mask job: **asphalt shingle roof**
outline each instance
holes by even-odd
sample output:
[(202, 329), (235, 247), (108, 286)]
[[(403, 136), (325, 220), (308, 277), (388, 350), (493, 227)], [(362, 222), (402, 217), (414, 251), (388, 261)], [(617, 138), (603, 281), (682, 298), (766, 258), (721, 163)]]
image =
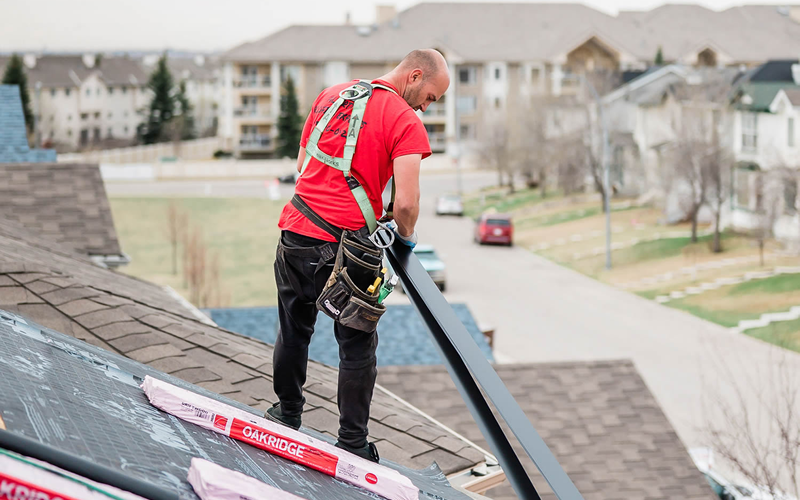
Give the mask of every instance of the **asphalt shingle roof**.
[[(642, 13), (622, 13), (616, 18), (580, 4), (516, 3), (444, 3), (428, 2), (415, 5), (399, 13), (396, 20), (379, 25), (367, 35), (359, 35), (357, 26), (291, 26), (259, 40), (239, 45), (225, 54), (225, 59), (243, 61), (299, 61), (347, 60), (354, 62), (375, 62), (398, 60), (415, 48), (427, 46), (449, 48), (467, 62), (549, 60), (570, 51), (591, 37), (596, 36), (616, 50), (642, 61), (652, 61), (660, 45), (667, 60), (675, 60), (709, 47), (738, 61), (762, 61), (772, 58), (795, 57), (800, 51), (800, 26), (772, 6), (750, 6), (718, 12), (692, 5), (667, 5)], [(315, 41), (336, 39), (336, 44), (320, 44)]]
[[(631, 362), (611, 361), (495, 365), (496, 371), (586, 500), (674, 500), (712, 500), (716, 498), (705, 479), (696, 467), (660, 407)], [(377, 382), (480, 446), (488, 446), (446, 370), (443, 366), (381, 367)], [(514, 447), (544, 500), (555, 500), (554, 496), (522, 448), (513, 440)], [(488, 491), (487, 495), (496, 500), (511, 500), (517, 498), (509, 484), (505, 483)]]
[(0, 85), (0, 164), (7, 163), (31, 163), (56, 162), (56, 150), (39, 149), (31, 150), (28, 144), (25, 120), (19, 88), (17, 85)]
[[(409, 305), (389, 305), (378, 326), (379, 341), (377, 355), (379, 366), (428, 364), (441, 364), (443, 361), (416, 309)], [(277, 307), (264, 307), (262, 308), (238, 308), (212, 309), (208, 311), (215, 323), (225, 328), (270, 344), (274, 343), (277, 335), (278, 322)], [(337, 368), (339, 364), (338, 346), (333, 335), (333, 321), (325, 314), (318, 314), (315, 332), (309, 347), (309, 358)], [(466, 304), (452, 304), (452, 308), (489, 360), (493, 361), (492, 351), (471, 314)]]
[[(253, 409), (213, 392), (172, 377), (151, 367), (85, 343), (0, 309), (0, 379), (4, 382), (0, 395), (0, 413), (9, 432), (36, 440), (47, 446), (82, 457), (176, 493), (184, 500), (198, 500), (186, 477), (193, 457), (201, 457), (227, 468), (250, 476), (309, 500), (366, 500), (376, 498), (369, 492), (344, 483), (324, 474), (170, 416), (152, 406), (139, 386), (145, 376), (153, 377), (242, 410), (257, 414)], [(420, 498), (437, 498), (443, 500), (468, 500), (467, 495), (452, 488), (438, 469), (411, 470), (383, 462), (398, 470), (420, 488)], [(305, 429), (312, 437), (330, 441), (330, 437)]]
[[(272, 390), (272, 346), (203, 322), (182, 302), (162, 287), (96, 266), (87, 258), (51, 243), (14, 222), (0, 218), (0, 308), (24, 315), (45, 326), (130, 358), (264, 412), (277, 399)], [(376, 441), (382, 457), (403, 465), (416, 468), (427, 467), (435, 460), (446, 474), (462, 470), (483, 461), (483, 454), (460, 442), (454, 443), (450, 433), (433, 424), (382, 392), (375, 391), (369, 427), (371, 439)], [(333, 368), (310, 361), (305, 395), (307, 399), (304, 425), (330, 437), (336, 437), (338, 426), (338, 412), (336, 401), (338, 371)]]
[(62, 243), (77, 251), (89, 255), (118, 256), (122, 255), (104, 185), (98, 165), (49, 163), (36, 165), (24, 164), (0, 164), (0, 216), (21, 223), (27, 228), (58, 243)]

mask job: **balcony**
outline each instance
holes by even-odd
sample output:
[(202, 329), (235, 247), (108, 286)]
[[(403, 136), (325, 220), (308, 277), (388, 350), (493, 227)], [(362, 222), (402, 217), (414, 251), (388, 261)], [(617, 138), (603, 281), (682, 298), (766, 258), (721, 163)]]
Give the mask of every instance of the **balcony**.
[(432, 103), (426, 110), (422, 116), (426, 118), (431, 117), (446, 117), (446, 109), (443, 103)]
[(238, 78), (234, 79), (233, 84), (234, 88), (271, 88), (271, 77), (268, 75), (243, 75)]
[(444, 132), (429, 132), (428, 136), (431, 149), (434, 152), (441, 152), (445, 150), (446, 146), (446, 137)]
[(242, 151), (262, 151), (271, 149), (271, 136), (264, 134), (250, 134), (241, 136), (239, 143), (239, 149)]
[(272, 117), (271, 113), (269, 109), (249, 106), (234, 109), (233, 113), (236, 118), (254, 119), (263, 120), (270, 120)]

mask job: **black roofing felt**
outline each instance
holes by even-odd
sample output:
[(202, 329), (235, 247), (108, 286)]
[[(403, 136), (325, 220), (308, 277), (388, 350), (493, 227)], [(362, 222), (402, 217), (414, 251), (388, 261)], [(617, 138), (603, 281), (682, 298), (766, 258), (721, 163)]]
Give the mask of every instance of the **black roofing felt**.
[[(0, 413), (8, 430), (37, 440), (45, 444), (164, 487), (178, 490), (182, 499), (198, 499), (186, 479), (192, 456), (200, 457), (245, 474), (309, 500), (375, 499), (375, 495), (271, 454), (178, 419), (151, 406), (138, 384), (146, 374), (256, 414), (250, 408), (136, 362), (35, 324), (20, 317), (0, 310), (0, 381), (4, 382), (0, 395)], [(441, 471), (434, 465), (425, 470), (415, 471), (384, 461), (384, 465), (390, 466), (410, 478), (420, 489), (420, 498), (467, 500), (468, 496), (451, 488)], [(304, 429), (306, 433), (330, 442), (327, 437)]]
[(766, 62), (755, 70), (750, 78), (750, 82), (783, 82), (794, 83), (792, 68), (793, 64), (798, 64), (798, 59), (792, 60), (775, 60)]

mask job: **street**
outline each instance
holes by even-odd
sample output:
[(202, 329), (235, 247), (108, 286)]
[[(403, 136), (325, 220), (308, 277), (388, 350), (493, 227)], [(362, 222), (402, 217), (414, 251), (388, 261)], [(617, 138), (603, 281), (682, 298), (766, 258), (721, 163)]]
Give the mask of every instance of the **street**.
[[(756, 393), (766, 398), (771, 395), (766, 379), (778, 361), (783, 360), (793, 369), (800, 367), (800, 356), (743, 335), (733, 334), (719, 326), (601, 283), (544, 259), (523, 248), (480, 246), (471, 241), (475, 222), (467, 218), (434, 216), (436, 196), (457, 190), (454, 174), (428, 174), (421, 177), (422, 201), (418, 229), (420, 242), (434, 245), (447, 267), (447, 299), (452, 303), (467, 303), (478, 322), (495, 327), (495, 350), (497, 361), (503, 363), (548, 362), (628, 358), (632, 360), (687, 447), (708, 445), (704, 429), (711, 419), (720, 419), (711, 400), (718, 396), (731, 405), (736, 405), (736, 387), (746, 395), (748, 411), (758, 416)], [(202, 195), (210, 188), (214, 196), (267, 196), (263, 181), (233, 181), (211, 182), (190, 181), (161, 183), (109, 183), (106, 188), (111, 196), (168, 195)], [(496, 175), (485, 172), (464, 174), (465, 193), (496, 182)], [(409, 303), (404, 295), (395, 292), (388, 303)], [(291, 194), (291, 185), (281, 185), (281, 196), (287, 200)]]

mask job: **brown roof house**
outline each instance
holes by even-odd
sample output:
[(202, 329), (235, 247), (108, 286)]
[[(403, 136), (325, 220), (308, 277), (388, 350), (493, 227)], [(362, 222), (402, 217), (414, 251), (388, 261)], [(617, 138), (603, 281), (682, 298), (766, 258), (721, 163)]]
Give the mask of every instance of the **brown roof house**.
[(104, 185), (98, 165), (45, 163), (37, 164), (18, 163), (14, 164), (0, 164), (0, 217), (17, 222), (32, 232), (89, 257), (100, 264), (110, 267), (117, 267), (130, 262), (130, 258), (121, 251)]

